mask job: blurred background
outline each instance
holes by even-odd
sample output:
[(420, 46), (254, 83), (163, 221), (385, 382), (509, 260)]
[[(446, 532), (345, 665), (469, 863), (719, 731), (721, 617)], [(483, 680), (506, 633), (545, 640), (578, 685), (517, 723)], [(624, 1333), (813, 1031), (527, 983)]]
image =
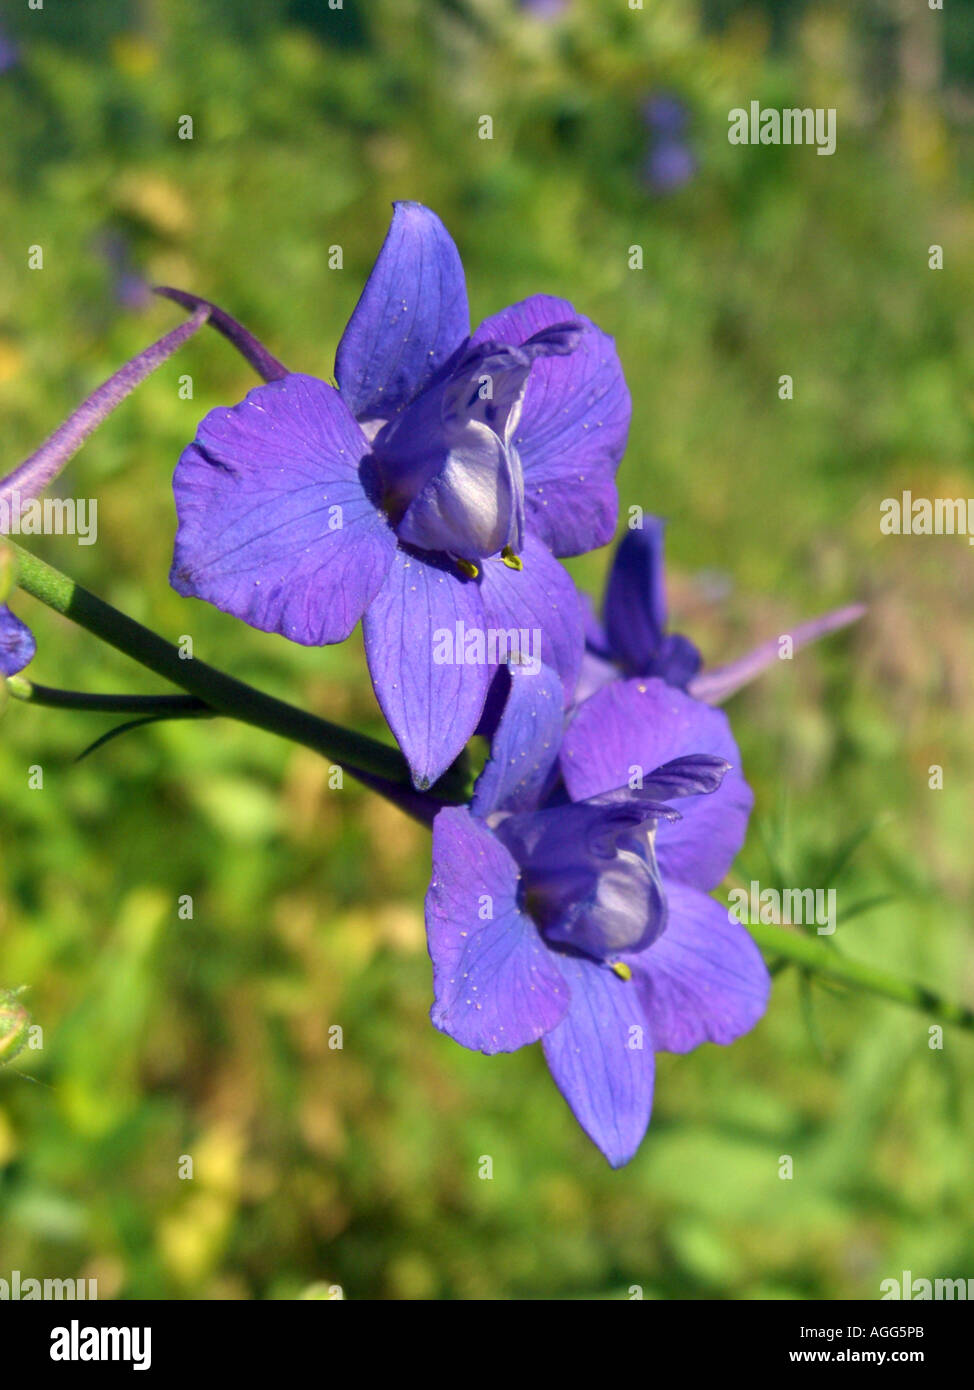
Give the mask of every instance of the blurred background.
[[(838, 941), (848, 954), (973, 1000), (971, 819), (974, 554), (963, 537), (882, 537), (878, 509), (885, 496), (971, 497), (974, 6), (651, 0), (634, 12), (621, 0), (344, 0), (142, 0), (28, 7), (0, 2), (0, 415), (6, 472), (105, 376), (179, 319), (145, 287), (166, 281), (216, 299), (294, 368), (330, 377), (335, 348), (399, 197), (431, 204), (453, 232), (465, 261), (474, 321), (534, 291), (564, 295), (616, 337), (635, 403), (620, 497), (667, 517), (673, 621), (718, 662), (833, 605), (864, 598), (870, 614), (857, 629), (777, 667), (728, 706), (757, 800), (739, 878), (838, 889)], [(421, 907), (430, 864), (427, 833), (352, 784), (330, 791), (326, 762), (232, 723), (154, 726), (72, 762), (110, 720), (8, 705), (0, 729), (0, 989), (18, 990), (45, 1042), (0, 1068), (0, 1275), (97, 1278), (101, 1298), (348, 1297), (450, 1299), (692, 1297), (878, 1298), (882, 1278), (971, 1276), (972, 1037), (948, 1029), (934, 1051), (923, 1014), (779, 973), (768, 1017), (735, 1047), (660, 1059), (654, 1124), (636, 1160), (613, 1174), (570, 1117), (536, 1048), (493, 1060), (464, 1051), (433, 1029)], [(357, 634), (345, 647), (305, 651), (171, 592), (172, 466), (205, 410), (238, 400), (256, 379), (223, 339), (205, 330), (121, 407), (60, 479), (64, 494), (99, 499), (99, 544), (39, 539), (36, 550), (116, 605), (255, 684), (383, 737)], [(93, 691), (157, 691), (159, 683), (25, 596), (14, 605), (38, 634), (37, 681)], [(750, 103), (837, 108), (837, 152), (728, 144), (728, 111)], [(578, 581), (599, 593), (610, 551), (571, 564)], [(44, 790), (26, 790), (26, 767), (43, 766)], [(44, 270), (27, 270), (27, 247), (43, 246)], [(794, 400), (778, 399), (780, 375), (794, 377)], [(180, 1155), (193, 1156), (194, 1180), (178, 1179)]]

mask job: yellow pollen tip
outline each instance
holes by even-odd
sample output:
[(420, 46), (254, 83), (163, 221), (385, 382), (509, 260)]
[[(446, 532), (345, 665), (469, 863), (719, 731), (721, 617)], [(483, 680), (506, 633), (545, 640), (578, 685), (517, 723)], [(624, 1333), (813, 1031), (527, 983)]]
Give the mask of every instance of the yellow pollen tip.
[(501, 553), (501, 558), (504, 564), (515, 571), (523, 571), (523, 562), (519, 556), (515, 555), (510, 546), (505, 546)]
[(611, 968), (616, 975), (621, 979), (628, 982), (632, 976), (631, 968), (625, 963), (621, 961), (611, 962)]
[(455, 563), (462, 573), (471, 579), (477, 578), (479, 574), (479, 568), (471, 562), (461, 559), (456, 559)]

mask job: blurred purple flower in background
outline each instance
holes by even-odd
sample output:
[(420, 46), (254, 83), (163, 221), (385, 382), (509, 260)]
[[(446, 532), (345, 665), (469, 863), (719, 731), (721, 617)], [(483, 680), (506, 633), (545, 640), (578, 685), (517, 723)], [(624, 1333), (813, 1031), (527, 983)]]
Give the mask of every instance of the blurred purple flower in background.
[(98, 235), (95, 245), (98, 254), (112, 272), (114, 297), (124, 308), (136, 311), (144, 310), (153, 300), (152, 288), (138, 272), (133, 259), (130, 241), (122, 232), (109, 228)]
[(687, 109), (680, 99), (670, 93), (658, 93), (645, 100), (642, 109), (643, 120), (650, 133), (650, 147), (643, 166), (643, 180), (652, 191), (661, 194), (673, 192), (688, 182), (696, 172), (697, 162), (686, 136), (688, 117)]
[(552, 20), (558, 18), (568, 9), (569, 0), (519, 0), (521, 9), (536, 18), (546, 20)]
[(18, 44), (6, 34), (2, 27), (0, 27), (0, 74), (6, 73), (17, 65), (20, 59), (20, 50)]

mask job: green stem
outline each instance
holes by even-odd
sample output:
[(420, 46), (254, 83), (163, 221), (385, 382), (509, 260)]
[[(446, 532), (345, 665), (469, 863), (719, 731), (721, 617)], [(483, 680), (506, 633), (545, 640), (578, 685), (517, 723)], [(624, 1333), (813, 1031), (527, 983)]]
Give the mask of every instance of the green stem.
[[(377, 789), (389, 788), (386, 794), (402, 792), (411, 800), (416, 799), (407, 763), (398, 750), (334, 724), (259, 691), (194, 658), (185, 660), (175, 646), (115, 609), (8, 538), (4, 538), (17, 554), (19, 587), (43, 603), (196, 698), (214, 711), (303, 745), (345, 768), (353, 777), (363, 773)], [(435, 787), (435, 796), (440, 803), (464, 800), (461, 778), (447, 774)]]
[(751, 923), (748, 928), (757, 945), (768, 954), (787, 959), (805, 970), (837, 980), (926, 1013), (938, 1021), (974, 1030), (974, 1009), (956, 1003), (923, 986), (902, 979), (881, 969), (847, 958), (832, 944), (785, 927)]
[(204, 702), (194, 696), (182, 694), (162, 695), (95, 694), (51, 688), (15, 676), (6, 678), (6, 687), (11, 697), (23, 702), (45, 707), (75, 710), (93, 713), (128, 713), (148, 716), (171, 715), (176, 716), (211, 715), (215, 712)]

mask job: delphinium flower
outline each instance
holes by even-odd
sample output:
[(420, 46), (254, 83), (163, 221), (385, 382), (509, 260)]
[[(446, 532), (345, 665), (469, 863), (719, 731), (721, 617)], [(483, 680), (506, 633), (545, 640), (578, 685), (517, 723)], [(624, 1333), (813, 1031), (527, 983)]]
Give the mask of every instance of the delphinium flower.
[(643, 107), (643, 119), (651, 134), (649, 151), (644, 164), (644, 180), (653, 191), (662, 194), (672, 192), (689, 182), (696, 170), (697, 162), (686, 136), (687, 114), (686, 107), (677, 97), (661, 92), (647, 100)]
[(20, 51), (17, 43), (0, 27), (0, 74), (6, 73), (17, 65), (20, 59)]
[[(380, 705), (410, 765), (418, 788), (428, 787), (453, 762), (477, 727), (495, 663), (432, 660), (435, 632), (540, 631), (542, 659), (573, 689), (583, 647), (581, 611), (572, 582), (555, 557), (582, 553), (610, 539), (617, 508), (614, 475), (624, 449), (630, 416), (630, 398), (612, 340), (566, 301), (538, 294), (486, 319), (471, 337), (464, 275), (458, 251), (438, 216), (418, 203), (400, 202), (374, 268), (337, 349), (336, 388), (304, 373), (277, 374), (234, 407), (210, 411), (177, 465), (174, 482), (178, 522), (171, 581), (179, 593), (204, 599), (255, 627), (309, 646), (344, 641), (362, 618), (366, 656)], [(176, 291), (183, 303), (202, 302)]]
[(545, 20), (554, 20), (564, 14), (568, 8), (569, 0), (519, 0), (521, 9), (535, 18)]
[[(780, 638), (770, 639), (728, 665), (703, 670), (701, 653), (686, 636), (668, 633), (664, 564), (664, 523), (658, 517), (644, 516), (642, 529), (630, 530), (618, 546), (609, 574), (601, 622), (589, 608), (586, 625), (586, 651), (575, 699), (580, 702), (601, 686), (622, 676), (656, 676), (709, 704), (719, 704), (780, 659)], [(856, 621), (866, 611), (863, 604), (851, 604), (788, 630), (792, 652)]]
[(471, 807), (444, 808), (433, 823), (433, 875), (425, 910), (434, 977), (433, 1023), (461, 1044), (486, 1053), (511, 1051), (540, 1039), (551, 1074), (584, 1130), (615, 1167), (634, 1155), (651, 1117), (655, 1051), (686, 1052), (706, 1041), (729, 1043), (753, 1027), (767, 1005), (769, 973), (748, 934), (709, 893), (722, 880), (742, 842), (752, 800), (725, 716), (656, 678), (614, 682), (578, 708), (563, 734), (562, 694), (555, 674), (516, 675)]

